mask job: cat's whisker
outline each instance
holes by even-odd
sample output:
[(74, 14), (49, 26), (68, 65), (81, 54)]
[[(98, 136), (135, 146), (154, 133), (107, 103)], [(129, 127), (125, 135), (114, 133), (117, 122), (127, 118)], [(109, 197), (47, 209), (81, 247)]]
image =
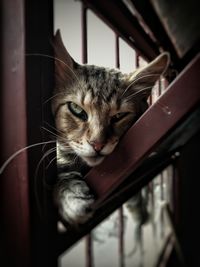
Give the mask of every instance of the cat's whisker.
[(42, 129), (53, 135), (53, 136), (58, 138), (60, 136), (50, 130), (43, 126), (40, 128)]
[[(55, 152), (56, 152), (57, 147), (56, 149), (56, 147), (49, 149), (42, 157), (37, 165), (36, 170), (34, 176), (34, 189), (35, 197), (39, 213), (40, 213), (40, 217), (42, 214), (42, 212), (40, 207), (41, 205), (39, 197), (37, 188), (38, 188), (37, 184), (37, 180), (39, 168), (42, 162), (46, 157)], [(57, 158), (57, 157), (58, 156), (54, 157)]]
[[(27, 53), (24, 55), (29, 56), (38, 56), (45, 57), (51, 59), (56, 60), (61, 63), (65, 65), (70, 71), (73, 75), (77, 81), (79, 86), (80, 86), (80, 90), (81, 89), (81, 85), (80, 81), (78, 77), (71, 67), (62, 60), (54, 56), (46, 55), (48, 54), (34, 53)], [(70, 75), (69, 77), (71, 78)]]
[(52, 153), (56, 151), (56, 147), (49, 149), (42, 157), (37, 165), (35, 173), (35, 177), (37, 177), (37, 174), (40, 166), (43, 160)]
[(58, 93), (52, 96), (46, 100), (45, 101), (43, 104), (44, 105), (48, 103), (49, 101), (53, 99), (59, 95), (65, 95), (64, 92), (59, 92), (61, 93)]
[(4, 162), (0, 168), (0, 176), (4, 171), (5, 169), (12, 160), (21, 153), (28, 149), (38, 146), (40, 146), (46, 144), (54, 143), (57, 141), (53, 141), (53, 140), (51, 141), (41, 142), (30, 145), (22, 148), (18, 150), (14, 153)]
[(135, 93), (129, 95), (124, 99), (128, 100), (132, 99), (137, 96), (137, 95), (142, 93), (146, 91), (150, 91), (152, 88), (152, 86), (147, 86), (149, 87), (141, 88), (143, 89), (136, 91), (138, 92), (133, 92)]
[(63, 144), (63, 148), (65, 148), (68, 152), (72, 152), (73, 150), (69, 145), (65, 144)]
[(46, 169), (48, 169), (50, 165), (51, 165), (53, 161), (57, 159), (57, 156), (55, 156), (49, 163), (46, 167)]
[(54, 130), (62, 135), (63, 133), (48, 123), (49, 122), (44, 121), (45, 124)]
[(132, 86), (137, 82), (142, 79), (154, 76), (159, 76), (157, 77), (161, 76), (158, 74), (152, 73), (154, 74), (148, 74), (137, 78), (130, 83), (126, 88), (121, 95), (122, 98), (124, 95), (131, 86)]
[[(67, 142), (68, 141), (66, 137), (65, 138), (59, 135), (58, 135), (45, 127), (43, 127), (41, 128), (50, 133), (57, 138), (61, 139), (61, 141), (64, 149), (65, 148), (68, 152), (73, 151), (72, 149)], [(62, 132), (57, 130), (57, 129), (50, 125), (49, 123), (45, 122), (46, 124), (54, 130), (58, 131), (58, 133), (62, 134)]]
[(40, 128), (48, 132), (54, 136), (54, 137), (59, 138), (62, 140), (66, 142), (66, 138), (63, 137), (53, 132), (45, 127), (41, 126), (43, 127)]
[(44, 144), (42, 148), (42, 152), (44, 152), (45, 148), (47, 145), (48, 144)]

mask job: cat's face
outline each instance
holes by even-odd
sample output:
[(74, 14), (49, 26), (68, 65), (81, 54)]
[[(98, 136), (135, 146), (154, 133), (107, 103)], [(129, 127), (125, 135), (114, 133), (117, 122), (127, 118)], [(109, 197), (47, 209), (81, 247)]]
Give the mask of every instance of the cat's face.
[[(78, 80), (73, 81), (73, 83), (67, 86), (62, 94), (58, 95), (54, 101), (54, 107), (56, 119), (56, 127), (63, 137), (59, 140), (64, 150), (64, 143), (67, 142), (70, 147), (90, 166), (98, 165), (103, 160), (105, 156), (110, 154), (114, 149), (123, 133), (130, 127), (137, 115), (137, 105), (127, 99), (129, 97), (123, 97), (123, 93), (127, 85), (123, 76), (118, 71), (110, 73), (107, 69), (90, 66), (79, 66), (79, 71), (77, 68), (76, 73)], [(104, 75), (104, 79), (100, 78)]]
[(64, 47), (59, 32), (55, 38), (55, 56), (60, 59), (55, 61), (56, 82), (55, 95), (52, 99), (53, 112), (55, 116), (56, 127), (59, 135), (58, 140), (61, 149), (67, 152), (70, 148), (90, 166), (94, 166), (100, 164), (106, 156), (112, 152), (118, 143), (120, 138), (140, 115), (142, 114), (147, 107), (146, 100), (154, 83), (166, 67), (168, 60), (167, 53), (159, 59), (157, 65), (155, 62), (151, 72), (147, 67), (142, 73), (141, 71), (130, 74), (123, 74), (117, 70), (113, 70), (89, 65), (80, 65), (74, 62)]

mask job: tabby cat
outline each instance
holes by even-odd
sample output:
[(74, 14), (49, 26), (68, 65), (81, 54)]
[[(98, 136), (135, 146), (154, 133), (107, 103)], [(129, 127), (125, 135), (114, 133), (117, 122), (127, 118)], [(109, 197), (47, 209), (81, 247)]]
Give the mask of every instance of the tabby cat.
[(65, 48), (59, 31), (57, 31), (54, 41), (55, 59), (55, 90), (52, 100), (52, 109), (58, 136), (57, 139), (57, 154), (58, 176), (54, 194), (59, 213), (62, 219), (71, 225), (78, 225), (87, 221), (93, 214), (91, 209), (91, 205), (94, 201), (94, 197), (83, 178), (90, 168), (100, 164), (115, 148), (123, 135), (130, 127), (144, 112), (148, 107), (147, 100), (155, 83), (167, 68), (169, 61), (169, 57), (168, 53), (163, 53), (148, 65), (129, 74), (124, 74), (116, 69), (111, 69), (89, 65), (80, 65), (73, 60)]

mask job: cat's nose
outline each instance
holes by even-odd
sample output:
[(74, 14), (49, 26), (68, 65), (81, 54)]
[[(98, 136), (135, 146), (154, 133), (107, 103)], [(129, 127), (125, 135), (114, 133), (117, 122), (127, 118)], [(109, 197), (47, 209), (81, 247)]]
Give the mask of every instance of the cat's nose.
[(105, 145), (105, 143), (96, 141), (91, 141), (89, 142), (92, 147), (93, 147), (96, 152), (100, 152), (103, 148)]

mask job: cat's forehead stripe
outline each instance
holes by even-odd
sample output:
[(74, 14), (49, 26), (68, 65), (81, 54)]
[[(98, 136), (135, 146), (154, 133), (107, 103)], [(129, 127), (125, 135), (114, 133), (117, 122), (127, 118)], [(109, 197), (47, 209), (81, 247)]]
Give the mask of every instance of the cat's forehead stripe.
[(93, 97), (91, 91), (88, 91), (84, 96), (83, 104), (86, 105), (90, 105), (93, 99)]
[(123, 76), (123, 74), (117, 70), (112, 69), (110, 70), (103, 68), (90, 65), (88, 66), (84, 66), (81, 70), (80, 68), (80, 73), (83, 79), (87, 85), (89, 90), (93, 90), (94, 96), (96, 93), (100, 93), (103, 96), (107, 98), (108, 96), (108, 98), (113, 94), (112, 90), (119, 86), (120, 84), (120, 80)]
[(116, 109), (119, 109), (121, 104), (120, 92), (124, 91), (123, 90), (124, 80), (124, 76), (119, 70), (111, 69), (107, 69), (102, 67), (98, 67), (91, 65), (87, 65), (80, 69), (79, 74), (84, 90), (82, 90), (82, 94), (81, 105), (89, 105), (91, 101), (97, 105), (102, 105), (103, 102), (108, 103), (114, 105)]

